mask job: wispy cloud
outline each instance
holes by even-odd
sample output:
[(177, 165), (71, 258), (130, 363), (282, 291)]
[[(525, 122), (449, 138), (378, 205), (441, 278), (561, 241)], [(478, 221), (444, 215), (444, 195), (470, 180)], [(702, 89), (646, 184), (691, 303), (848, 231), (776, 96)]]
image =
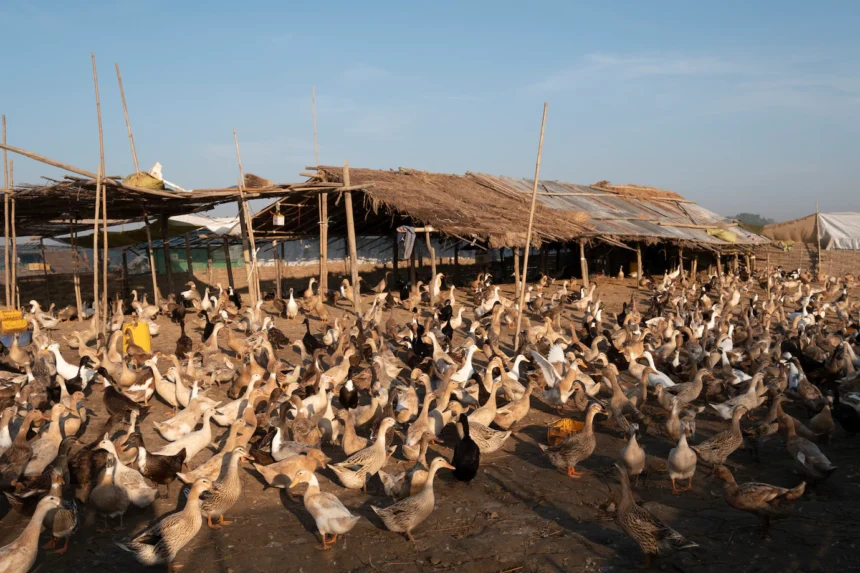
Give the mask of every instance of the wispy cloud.
[(354, 82), (362, 82), (376, 80), (387, 77), (389, 75), (387, 71), (381, 68), (371, 65), (361, 63), (353, 66), (347, 69), (343, 72), (344, 79)]

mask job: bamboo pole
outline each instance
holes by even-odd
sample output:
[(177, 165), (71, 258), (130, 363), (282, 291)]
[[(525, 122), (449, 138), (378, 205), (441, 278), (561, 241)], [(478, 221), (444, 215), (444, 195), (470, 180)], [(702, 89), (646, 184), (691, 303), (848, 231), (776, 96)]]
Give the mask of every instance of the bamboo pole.
[(123, 84), (118, 63), (115, 63), (115, 65), (120, 92), (127, 129), (129, 141), (135, 169), (135, 173), (139, 173), (140, 171), (131, 127), (124, 93)]
[(697, 271), (698, 261), (698, 255), (695, 255), (692, 261), (690, 274), (691, 280), (695, 281), (696, 280), (698, 269)]
[[(14, 194), (11, 199), (11, 239), (12, 243), (11, 248), (11, 280), (12, 296), (14, 308), (19, 309), (20, 305), (17, 278), (17, 233), (16, 210), (16, 202)], [(14, 185), (14, 164), (13, 160), (9, 160), (9, 186), (11, 189)]]
[[(94, 220), (94, 234), (93, 243), (94, 271), (93, 275), (94, 281), (94, 294), (95, 324), (100, 324), (99, 300), (98, 265), (98, 232), (100, 203), (104, 204), (101, 197), (105, 191), (103, 181), (105, 174), (104, 144), (102, 119), (100, 107), (100, 100), (96, 61), (94, 52), (91, 52), (91, 61), (92, 65), (95, 96), (99, 136), (99, 144), (100, 160), (97, 175), (96, 202)], [(103, 309), (106, 316), (107, 310)]]
[(459, 267), (459, 242), (455, 243), (454, 252), (454, 263), (455, 267)]
[(515, 292), (519, 294), (521, 286), (520, 271), (520, 256), (518, 247), (513, 247), (513, 263), (514, 267), (513, 271), (515, 286)]
[(231, 256), (230, 255), (228, 239), (225, 236), (223, 239), (223, 247), (225, 254), (225, 261), (227, 273), (228, 283), (230, 287), (234, 288), (234, 280), (233, 276)]
[(144, 208), (144, 220), (146, 232), (148, 249), (148, 254), (151, 272), (152, 287), (153, 293), (153, 300), (155, 305), (160, 305), (159, 289), (157, 283), (157, 277), (151, 231), (151, 226), (148, 215)]
[(276, 270), (276, 299), (282, 299), (281, 270), (281, 259), (277, 241), (273, 239), (272, 244), (274, 254)]
[(431, 277), (430, 294), (431, 304), (435, 299), (439, 293), (436, 287), (437, 268), (436, 264), (435, 249), (432, 247), (430, 235), (429, 231), (425, 231), (425, 238), (431, 265)]
[(42, 237), (40, 237), (39, 240), (42, 259), (43, 273), (45, 281), (46, 294), (49, 301), (53, 298), (51, 296), (50, 281), (48, 275), (48, 266), (46, 257), (45, 253), (44, 242)]
[(533, 186), (533, 190), (530, 211), (524, 256), (522, 279), (521, 287), (517, 297), (519, 301), (518, 305), (517, 322), (514, 337), (514, 351), (516, 352), (519, 347), (520, 332), (522, 317), (524, 310), (524, 303), (527, 280), (528, 261), (533, 227), (533, 222), (538, 190), (539, 180), (539, 176), (547, 110), (547, 103), (545, 103), (543, 109), (542, 123), (541, 127)]
[(190, 234), (185, 232), (184, 238), (184, 242), (186, 258), (188, 281), (195, 281), (193, 266), (193, 261), (190, 244)]
[(817, 249), (816, 270), (816, 274), (822, 274), (821, 255), (821, 243), (820, 222), (819, 204), (816, 200), (816, 227)]
[[(107, 193), (106, 187), (103, 182), (102, 187), (102, 214), (103, 220), (102, 224), (103, 242), (103, 258), (102, 281), (102, 306), (104, 313), (102, 317), (103, 323), (103, 332), (107, 333), (108, 323), (110, 319), (108, 307), (108, 282), (109, 260), (109, 252), (108, 233), (107, 228), (108, 224), (107, 219), (107, 201), (106, 197)], [(102, 174), (104, 177), (104, 166), (102, 166)]]
[(636, 247), (637, 265), (637, 276), (640, 281), (644, 277), (643, 262), (642, 257), (641, 246), (638, 242)]
[(722, 280), (723, 272), (721, 259), (721, 255), (718, 251), (716, 255), (717, 259), (717, 274), (720, 286), (721, 284), (722, 286)]
[(70, 232), (73, 261), (74, 265), (73, 270), (73, 285), (74, 289), (78, 320), (80, 322), (84, 321), (83, 312), (83, 304), (81, 292), (81, 287), (79, 273), (79, 255), (77, 247), (77, 233), (75, 229), (74, 223), (70, 221)]
[(211, 286), (213, 281), (214, 269), (212, 253), (212, 248), (211, 244), (207, 242), (207, 261), (208, 277), (207, 284)]
[(238, 203), (240, 227), (242, 237), (243, 255), (245, 266), (248, 289), (248, 293), (252, 306), (256, 304), (253, 285), (253, 277), (251, 265), (250, 246), (247, 225), (241, 200)]
[[(10, 220), (10, 197), (9, 193), (4, 193), (4, 253), (5, 287), (5, 300), (7, 308), (11, 306), (11, 286), (10, 263), (10, 253), (9, 249), (10, 243), (10, 234), (9, 230)], [(4, 180), (3, 178), (4, 189), (10, 189), (8, 173), (7, 151), (3, 149), (3, 162)], [(6, 145), (6, 116), (2, 114), (2, 143)]]
[(169, 240), (169, 232), (168, 228), (169, 224), (169, 218), (167, 214), (163, 213), (161, 217), (162, 243), (163, 255), (167, 280), (167, 286), (169, 294), (174, 292), (174, 286), (172, 272), (172, 264)]
[(417, 283), (416, 274), (416, 258), (414, 245), (411, 254), (410, 252), (409, 269), (409, 276), (410, 286), (414, 288)]
[(238, 140), (235, 128), (233, 132), (238, 164), (240, 175), (239, 187), (241, 204), (240, 202), (241, 211), (240, 216), (245, 218), (245, 230), (249, 244), (250, 250), (250, 257), (251, 267), (248, 274), (249, 290), (253, 305), (260, 299), (260, 291), (255, 240), (253, 229), (253, 222), (251, 218), (245, 194), (244, 183), (244, 174)]
[[(350, 266), (354, 301), (354, 309), (357, 315), (361, 312), (360, 283), (359, 279), (356, 238), (355, 231), (352, 198), (351, 191), (345, 191), (344, 196), (345, 207), (347, 222), (347, 230), (349, 253)], [(350, 186), (350, 178), (348, 162), (345, 162), (343, 170), (343, 180), (345, 188)]]
[[(324, 192), (318, 195), (318, 206), (320, 220), (319, 239), (319, 272), (320, 276), (319, 288), (321, 293), (328, 293), (328, 194)], [(317, 168), (319, 165), (319, 160), (317, 130), (315, 100), (315, 86), (312, 86), (312, 107), (314, 139), (315, 161)]]
[(582, 286), (588, 289), (589, 285), (589, 278), (588, 265), (587, 260), (585, 254), (585, 240), (580, 238), (579, 245), (580, 257), (582, 280)]

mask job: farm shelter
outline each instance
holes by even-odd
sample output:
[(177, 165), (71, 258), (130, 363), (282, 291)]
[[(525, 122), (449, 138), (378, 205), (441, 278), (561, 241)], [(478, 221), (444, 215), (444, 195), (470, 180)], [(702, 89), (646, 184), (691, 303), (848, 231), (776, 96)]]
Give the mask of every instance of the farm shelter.
[(772, 241), (772, 245), (767, 251), (771, 264), (781, 266), (786, 269), (798, 269), (808, 270), (815, 269), (819, 260), (821, 271), (832, 275), (855, 273), (860, 266), (860, 212), (835, 212), (831, 213), (816, 213), (794, 220), (762, 226), (761, 233)]
[[(556, 272), (565, 270), (567, 259), (578, 261), (581, 253), (569, 248), (579, 243), (589, 263), (610, 257), (613, 261), (603, 272), (618, 261), (635, 262), (637, 247), (644, 249), (646, 270), (660, 267), (656, 251), (672, 252), (664, 264), (677, 264), (677, 256), (685, 248), (714, 258), (718, 255), (750, 254), (755, 248), (767, 244), (768, 240), (740, 228), (734, 223), (673, 192), (638, 186), (615, 186), (603, 181), (591, 186), (541, 180), (539, 185), (532, 246), (542, 251), (535, 259), (537, 269), (549, 270), (549, 251), (554, 249)], [(407, 169), (385, 171), (349, 168), (349, 183), (355, 190), (355, 235), (372, 236), (391, 245), (396, 228), (404, 226), (433, 229), (436, 244), (453, 244), (456, 250), (477, 249), (476, 259), (482, 261), (488, 249), (513, 249), (514, 260), (525, 243), (533, 180), (470, 173), (463, 175), (436, 174)], [(268, 239), (285, 240), (316, 236), (319, 223), (316, 197), (300, 192), (291, 192), (253, 216), (254, 235)], [(328, 194), (329, 238), (346, 235), (347, 221), (339, 192)], [(343, 167), (307, 167), (316, 171), (310, 181), (343, 183)], [(277, 224), (275, 214), (284, 217), (283, 225)], [(572, 264), (581, 275), (584, 269)], [(392, 264), (397, 255), (392, 247)]]

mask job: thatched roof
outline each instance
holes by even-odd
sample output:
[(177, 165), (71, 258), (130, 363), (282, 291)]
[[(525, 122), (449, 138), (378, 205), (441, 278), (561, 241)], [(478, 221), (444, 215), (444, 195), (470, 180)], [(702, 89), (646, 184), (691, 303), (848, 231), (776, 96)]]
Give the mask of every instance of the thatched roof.
[[(367, 236), (390, 234), (399, 225), (429, 226), (446, 235), (468, 241), (478, 240), (492, 247), (524, 247), (533, 184), (532, 180), (473, 173), (462, 175), (435, 174), (408, 169), (378, 170), (350, 168), (350, 187), (358, 188), (353, 194), (357, 234)], [(610, 241), (665, 242), (699, 248), (722, 250), (766, 244), (768, 240), (742, 229), (732, 222), (671, 191), (634, 185), (613, 185), (604, 181), (588, 186), (540, 180), (532, 243), (556, 242), (563, 243), (582, 238)], [(254, 231), (262, 237), (283, 239), (318, 236), (317, 194), (290, 193), (287, 197), (261, 211), (254, 218)], [(346, 236), (346, 224), (339, 193), (329, 193), (329, 237)], [(315, 181), (343, 183), (343, 168), (320, 166)], [(271, 216), (276, 210), (286, 217), (285, 226), (275, 227)], [(734, 242), (712, 234), (727, 232), (734, 234)]]

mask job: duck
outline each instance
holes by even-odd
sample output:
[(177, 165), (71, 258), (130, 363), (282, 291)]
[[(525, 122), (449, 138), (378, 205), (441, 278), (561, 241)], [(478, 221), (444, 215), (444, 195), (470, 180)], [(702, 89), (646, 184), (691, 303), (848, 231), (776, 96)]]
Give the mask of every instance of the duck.
[(417, 493), (422, 489), (426, 480), (428, 468), (426, 456), (430, 443), (435, 442), (435, 435), (429, 431), (422, 436), (418, 458), (413, 466), (401, 472), (387, 472), (381, 469), (378, 473), (386, 494), (396, 500), (400, 500)]
[(387, 431), (396, 423), (392, 417), (386, 417), (381, 422), (375, 442), (371, 445), (357, 452), (349, 457), (343, 462), (329, 466), (334, 472), (342, 484), (349, 489), (365, 489), (367, 477), (374, 475), (385, 465), (387, 459), (386, 438)]
[[(234, 448), (240, 445), (246, 446), (254, 432), (255, 428), (246, 419), (242, 418), (234, 422), (227, 433), (227, 437), (219, 451), (204, 462), (191, 471), (182, 473), (177, 473), (176, 477), (185, 484), (191, 486), (199, 477), (205, 477), (214, 481), (221, 475), (225, 459)], [(251, 412), (247, 409), (246, 416)]]
[[(225, 514), (238, 500), (242, 493), (242, 480), (239, 474), (238, 466), (241, 461), (252, 459), (244, 446), (238, 446), (231, 452), (227, 469), (223, 476), (214, 483), (214, 490), (211, 495), (200, 504), (200, 511), (207, 519), (207, 523), (210, 528), (215, 529), (228, 525), (233, 522), (225, 519)], [(218, 517), (217, 523), (213, 523), (212, 519)]]
[(51, 423), (43, 433), (41, 437), (30, 444), (32, 455), (24, 469), (24, 477), (33, 477), (41, 475), (46, 468), (51, 464), (58, 455), (60, 444), (63, 439), (60, 424), (60, 417), (67, 409), (61, 404), (55, 404), (51, 409), (51, 415), (47, 418)]
[[(667, 469), (671, 481), (673, 494), (677, 494), (692, 489), (692, 480), (695, 474), (697, 462), (697, 455), (688, 445), (684, 424), (682, 424), (677, 446), (670, 451), (667, 460)], [(686, 487), (678, 489), (675, 482), (682, 479), (687, 479), (688, 483)]]
[[(311, 470), (301, 469), (295, 474), (295, 482), (291, 487), (303, 483), (307, 484), (303, 499), (304, 506), (314, 519), (321, 538), (321, 550), (328, 550), (335, 543), (338, 536), (345, 534), (352, 530), (361, 518), (352, 514), (334, 494), (320, 491), (319, 484), (316, 476)], [(327, 539), (330, 534), (332, 536), (331, 540)]]
[[(317, 422), (307, 417), (305, 410), (302, 406), (302, 402), (298, 395), (291, 396), (291, 402), (296, 408), (296, 414), (291, 424), (290, 428), (293, 441), (302, 444), (312, 447), (317, 447), (321, 444), (322, 438), (322, 433)], [(287, 420), (285, 415), (287, 403), (285, 403), (282, 412), (282, 419)], [(318, 419), (318, 416), (313, 417)]]
[(758, 392), (764, 377), (764, 373), (757, 373), (752, 379), (749, 384), (748, 390), (721, 404), (710, 404), (720, 417), (725, 420), (731, 419), (733, 410), (738, 407), (743, 406), (746, 411), (752, 411), (763, 403), (765, 399), (764, 392)]
[(289, 300), (285, 308), (286, 314), (286, 318), (289, 320), (295, 320), (297, 317), (299, 311), (299, 307), (294, 297), (294, 289), (290, 287), (289, 292)]
[(345, 383), (341, 387), (339, 391), (338, 398), (342, 408), (349, 410), (358, 407), (359, 399), (358, 391), (355, 387), (351, 379), (347, 379)]
[(454, 467), (453, 474), (455, 480), (469, 483), (476, 477), (480, 462), (480, 458), (481, 450), (475, 442), (470, 436), (470, 429), (469, 416), (462, 413), (459, 417), (459, 422), (462, 428), (462, 437), (454, 447), (451, 463)]
[(437, 457), (431, 462), (426, 480), (420, 492), (395, 503), (385, 508), (381, 508), (371, 505), (372, 509), (383, 521), (387, 529), (393, 532), (404, 533), (407, 539), (414, 542), (412, 531), (425, 520), (433, 511), (435, 504), (435, 498), (433, 487), (435, 476), (440, 469), (456, 469), (442, 457)]
[(215, 413), (211, 419), (217, 424), (224, 427), (230, 426), (234, 421), (240, 417), (245, 408), (251, 406), (251, 397), (255, 386), (263, 377), (259, 374), (253, 374), (246, 388), (244, 395), (215, 409)]
[(0, 416), (0, 456), (11, 447), (12, 441), (9, 424), (17, 415), (17, 406), (12, 406), (5, 408)]
[(584, 428), (580, 431), (573, 434), (556, 446), (550, 446), (539, 444), (541, 449), (545, 452), (553, 465), (562, 470), (566, 470), (569, 477), (576, 478), (581, 478), (582, 474), (575, 469), (576, 464), (590, 457), (596, 446), (596, 440), (593, 430), (593, 421), (596, 414), (604, 410), (598, 402), (592, 402), (587, 409)]
[(93, 489), (88, 498), (87, 503), (103, 516), (105, 521), (105, 530), (107, 530), (107, 519), (119, 517), (121, 528), (123, 523), (123, 517), (128, 508), (130, 500), (126, 489), (115, 482), (118, 463), (115, 456), (108, 456), (103, 474), (100, 483)]
[(162, 422), (153, 421), (153, 426), (164, 439), (168, 441), (175, 441), (192, 432), (197, 425), (202, 415), (206, 408), (204, 403), (199, 400), (192, 400), (187, 407), (169, 419)]
[(838, 467), (833, 465), (816, 444), (796, 434), (794, 419), (782, 413), (778, 418), (781, 433), (785, 441), (786, 449), (794, 460), (796, 469), (806, 478), (813, 483), (824, 481), (832, 475)]
[(620, 458), (627, 472), (628, 476), (635, 476), (637, 485), (640, 476), (645, 469), (646, 456), (645, 452), (639, 444), (637, 439), (637, 435), (639, 430), (639, 425), (633, 422), (627, 430), (627, 440), (625, 445), (620, 452)]
[(125, 489), (130, 502), (136, 506), (142, 508), (149, 506), (155, 499), (158, 493), (157, 489), (149, 486), (141, 473), (133, 468), (127, 466), (119, 459), (114, 445), (107, 433), (99, 444), (99, 448), (107, 451), (109, 455), (113, 457), (115, 462), (115, 466), (113, 470), (114, 476), (114, 482)]
[(754, 514), (761, 520), (762, 535), (767, 537), (771, 519), (781, 517), (786, 514), (790, 503), (801, 498), (806, 488), (806, 482), (802, 482), (793, 488), (789, 489), (758, 482), (749, 482), (738, 484), (729, 469), (724, 466), (718, 466), (713, 474), (724, 482), (724, 498), (728, 504), (736, 509)]
[(302, 324), (306, 327), (306, 332), (302, 338), (302, 342), (307, 352), (313, 354), (317, 350), (325, 350), (325, 345), (317, 339), (311, 332), (309, 319), (305, 318)]
[(54, 467), (51, 472), (51, 487), (49, 495), (57, 497), (62, 501), (60, 507), (51, 509), (45, 517), (44, 525), (46, 530), (50, 532), (50, 541), (43, 547), (47, 549), (55, 549), (57, 539), (64, 539), (64, 546), (55, 550), (55, 554), (64, 554), (68, 549), (70, 538), (78, 526), (78, 517), (77, 506), (74, 501), (67, 502), (62, 495), (65, 481), (63, 475), (65, 468)]
[(642, 568), (650, 568), (655, 557), (665, 557), (680, 551), (695, 548), (699, 545), (688, 540), (682, 535), (670, 527), (661, 522), (648, 511), (637, 504), (634, 499), (628, 475), (627, 470), (619, 464), (615, 465), (621, 484), (621, 495), (617, 505), (615, 521), (620, 528), (633, 540), (638, 544), (645, 556)]
[(529, 383), (521, 397), (497, 409), (493, 423), (500, 428), (504, 430), (508, 430), (517, 424), (528, 414), (530, 407), (530, 397), (536, 387), (535, 383)]
[(16, 539), (10, 543), (0, 548), (0, 570), (4, 573), (27, 573), (35, 563), (39, 548), (38, 543), (39, 537), (46, 515), (52, 510), (60, 507), (61, 499), (54, 495), (47, 495), (41, 499), (37, 505), (36, 509), (27, 525)]
[(185, 462), (186, 452), (184, 448), (172, 456), (161, 456), (147, 452), (142, 436), (138, 431), (129, 437), (126, 444), (137, 449), (137, 456), (136, 463), (140, 474), (156, 484), (156, 489), (159, 497), (167, 497), (161, 495), (159, 486), (163, 485), (167, 486), (174, 481)]
[[(476, 422), (471, 422), (471, 415), (470, 417), (469, 427), (471, 439), (477, 444), (482, 454), (488, 454), (499, 450), (504, 444), (507, 439), (511, 435), (511, 431), (503, 431), (497, 430)], [(461, 438), (464, 436), (462, 427), (458, 425), (457, 430)]]
[(472, 422), (481, 424), (486, 426), (494, 421), (497, 411), (497, 399), (496, 401), (497, 392), (501, 385), (501, 381), (492, 381), (489, 390), (489, 396), (487, 400), (483, 405), (472, 412), (469, 417)]
[(740, 429), (740, 418), (746, 411), (745, 406), (739, 406), (734, 409), (730, 429), (721, 432), (713, 436), (700, 444), (692, 446), (699, 460), (714, 468), (723, 464), (728, 457), (743, 444), (743, 436)]
[(50, 419), (37, 410), (31, 410), (26, 414), (10, 447), (0, 457), (0, 488), (7, 488), (16, 484), (23, 475), (25, 469), (33, 454), (31, 445), (26, 438), (34, 421), (41, 419), (46, 420)]
[(214, 484), (208, 478), (200, 478), (194, 482), (188, 494), (186, 503), (182, 510), (170, 513), (137, 535), (117, 545), (124, 550), (134, 554), (139, 562), (149, 566), (167, 563), (169, 573), (175, 572), (180, 566), (174, 563), (177, 553), (196, 536), (202, 526), (201, 497), (204, 493), (212, 491)]
[(319, 468), (325, 468), (330, 460), (320, 449), (310, 449), (306, 452), (268, 465), (253, 463), (255, 469), (263, 478), (269, 487), (290, 489), (296, 482), (296, 476), (299, 471), (315, 472)]
[(359, 436), (355, 433), (355, 428), (351, 414), (346, 410), (339, 410), (336, 415), (343, 425), (343, 432), (341, 436), (341, 445), (344, 452), (348, 457), (360, 450), (364, 449), (368, 444), (367, 438)]
[(177, 454), (184, 449), (186, 453), (185, 463), (189, 463), (195, 456), (212, 442), (212, 434), (210, 421), (215, 412), (213, 408), (208, 408), (203, 412), (202, 421), (202, 429), (191, 432), (168, 444), (153, 453), (157, 455), (165, 456), (169, 456)]

